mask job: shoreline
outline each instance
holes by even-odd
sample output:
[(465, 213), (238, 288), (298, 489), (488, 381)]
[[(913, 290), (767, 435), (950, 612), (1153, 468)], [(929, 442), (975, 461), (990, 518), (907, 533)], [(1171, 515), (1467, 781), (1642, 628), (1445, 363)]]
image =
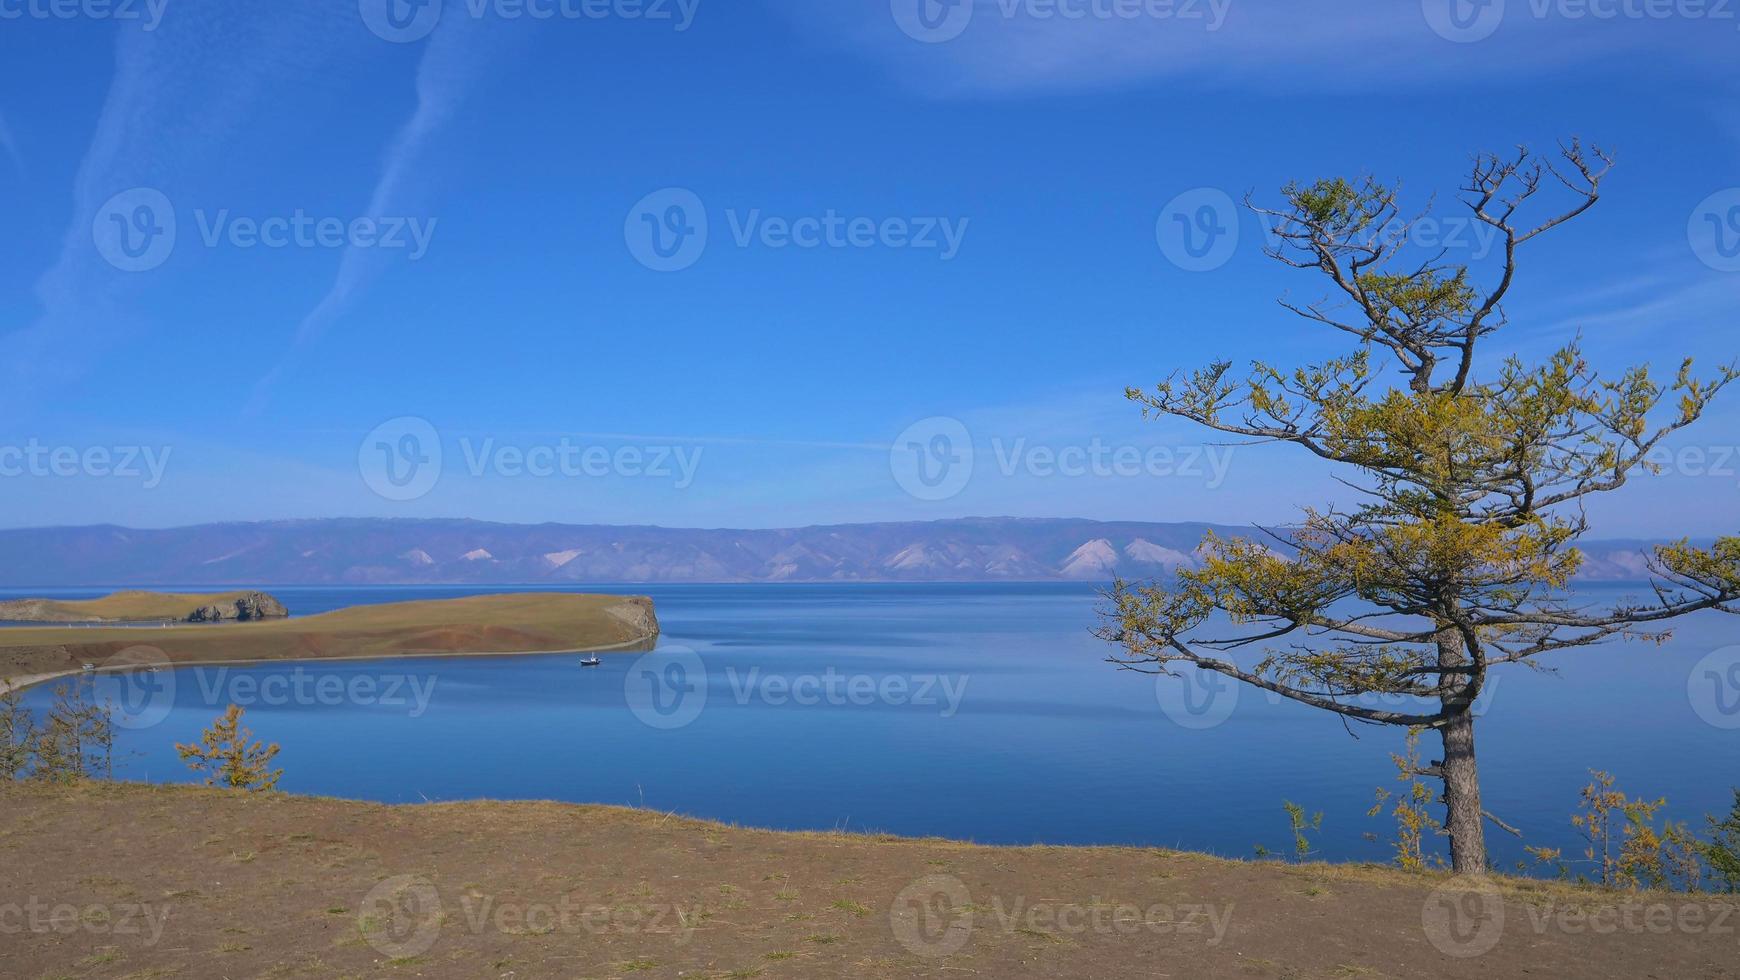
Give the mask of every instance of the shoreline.
[[(335, 661), (346, 662), (389, 661), (401, 659), (530, 656), (557, 656), (571, 654), (649, 652), (660, 638), (655, 637), (624, 641), (606, 646), (567, 650), (493, 651), (445, 651), (409, 652), (401, 654), (368, 654), (299, 658), (270, 658), (173, 661), (165, 665), (155, 665), (170, 670), (214, 666), (249, 666), (278, 665), (299, 666)], [(89, 671), (78, 669), (8, 678), (0, 677), (0, 695), (18, 693), (60, 679), (107, 673), (131, 673), (146, 665), (131, 666), (99, 666)], [(629, 649), (648, 643), (646, 650)]]

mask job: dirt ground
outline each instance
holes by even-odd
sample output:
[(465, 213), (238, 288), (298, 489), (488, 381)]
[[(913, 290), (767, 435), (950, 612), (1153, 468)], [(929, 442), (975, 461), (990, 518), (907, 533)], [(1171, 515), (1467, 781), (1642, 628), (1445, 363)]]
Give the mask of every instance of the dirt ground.
[(741, 829), (640, 810), (534, 803), (476, 803), (396, 807), (323, 799), (130, 784), (91, 783), (72, 787), (0, 785), (0, 977), (50, 977), (676, 977), (1199, 978), (1648, 977), (1677, 980), (1740, 976), (1740, 914), (1732, 901), (1709, 896), (1610, 893), (1505, 879), (1487, 890), (1467, 890), (1443, 878), (1368, 867), (1243, 862), (1157, 850), (1098, 848), (1001, 848), (845, 834), (793, 834)]

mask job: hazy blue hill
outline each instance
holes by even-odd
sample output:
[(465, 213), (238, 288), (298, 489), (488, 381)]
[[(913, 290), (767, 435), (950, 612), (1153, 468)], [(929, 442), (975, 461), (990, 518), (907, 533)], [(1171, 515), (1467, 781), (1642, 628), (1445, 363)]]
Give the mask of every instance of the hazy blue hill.
[[(1107, 580), (1116, 575), (1141, 578), (1191, 563), (1204, 533), (1258, 534), (1262, 532), (1197, 523), (1102, 522), (1077, 519), (970, 518), (932, 522), (857, 524), (769, 530), (685, 529), (638, 526), (500, 524), (466, 520), (334, 519), (215, 524), (156, 530), (129, 529), (110, 525), (0, 531), (0, 586), (39, 587), (92, 585), (421, 584), (838, 581), (988, 581)], [(1586, 578), (1607, 580), (1640, 578), (1647, 541), (1591, 543)]]

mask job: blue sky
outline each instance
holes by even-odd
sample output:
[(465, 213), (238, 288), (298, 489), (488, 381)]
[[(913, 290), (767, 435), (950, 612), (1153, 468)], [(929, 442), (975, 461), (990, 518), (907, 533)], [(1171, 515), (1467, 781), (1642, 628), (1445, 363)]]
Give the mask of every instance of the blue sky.
[[(1507, 0), (1446, 21), (1440, 0), (1121, 2), (1026, 0), (989, 0), (916, 19), (918, 1), (532, 0), (549, 18), (515, 17), (522, 0), (445, 0), (387, 21), (383, 0), (301, 0), (294, 4), (0, 0), (0, 503), (8, 526), (108, 522), (153, 527), (213, 520), (352, 515), (756, 527), (988, 514), (1276, 523), (1340, 491), (1288, 447), (1218, 447), (1185, 425), (1142, 422), (1121, 391), (1217, 358), (1294, 363), (1339, 353), (1342, 345), (1274, 304), (1321, 294), (1314, 278), (1267, 260), (1252, 216), (1223, 265), (1193, 272), (1168, 259), (1156, 233), (1169, 202), (1203, 188), (1270, 199), (1286, 180), (1365, 172), (1403, 180), (1412, 201), (1452, 219), (1470, 153), (1579, 136), (1611, 148), (1619, 161), (1594, 212), (1530, 246), (1498, 351), (1540, 355), (1580, 331), (1598, 365), (1734, 360), (1740, 276), (1716, 239), (1740, 202), (1740, 3)], [(1597, 530), (1610, 535), (1732, 532), (1740, 485), (1740, 406), (1732, 399), (1678, 445), (1674, 470), (1598, 506)], [(968, 442), (972, 470), (936, 487), (901, 469), (903, 445), (954, 452)], [(647, 235), (682, 227), (691, 251), (661, 259)], [(1446, 244), (1481, 268), (1481, 244), (1447, 222)]]

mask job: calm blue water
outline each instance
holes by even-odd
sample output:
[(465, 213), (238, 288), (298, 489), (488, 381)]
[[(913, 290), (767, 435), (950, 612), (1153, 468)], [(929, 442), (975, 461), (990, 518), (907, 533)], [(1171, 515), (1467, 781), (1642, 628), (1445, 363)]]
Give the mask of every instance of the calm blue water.
[[(1105, 664), (1106, 646), (1089, 635), (1097, 602), (1091, 586), (722, 585), (590, 590), (651, 593), (666, 631), (654, 655), (608, 654), (601, 668), (581, 669), (572, 655), (185, 669), (121, 681), (140, 712), (119, 740), (123, 778), (187, 781), (172, 744), (189, 740), (231, 700), (243, 704), (256, 735), (283, 745), (284, 790), (395, 802), (479, 798), (530, 798), (637, 805), (773, 828), (854, 828), (1005, 843), (1146, 844), (1250, 855), (1254, 844), (1287, 848), (1284, 798), (1325, 813), (1320, 852), (1330, 859), (1384, 859), (1388, 820), (1365, 817), (1376, 785), (1394, 786), (1388, 755), (1403, 744), (1399, 730), (1359, 726), (1246, 689), (1232, 702)], [(1509, 667), (1495, 682), (1478, 735), (1487, 807), (1529, 833), (1531, 843), (1579, 849), (1567, 819), (1591, 766), (1612, 770), (1632, 795), (1669, 796), (1673, 817), (1702, 823), (1702, 813), (1725, 811), (1740, 776), (1740, 730), (1706, 723), (1688, 695), (1688, 677), (1703, 656), (1740, 640), (1740, 619), (1711, 614), (1683, 621), (1669, 647), (1613, 646), (1559, 658), (1557, 675)], [(442, 588), (271, 588), (299, 615), (358, 604), (509, 590)], [(1520, 843), (1494, 831), (1491, 844), (1506, 863), (1520, 856)], [(35, 688), (30, 703), (46, 706), (51, 692)]]

